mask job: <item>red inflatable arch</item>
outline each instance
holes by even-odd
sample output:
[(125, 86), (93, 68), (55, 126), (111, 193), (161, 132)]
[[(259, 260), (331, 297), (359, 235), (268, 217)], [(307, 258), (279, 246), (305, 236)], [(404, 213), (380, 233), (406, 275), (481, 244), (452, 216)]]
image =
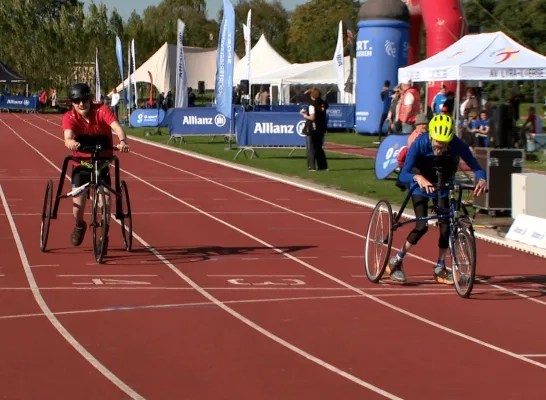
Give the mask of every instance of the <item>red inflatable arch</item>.
[[(420, 61), (421, 42), (420, 37), (421, 29), (424, 25), (427, 39), (426, 48), (427, 59), (448, 47), (457, 41), (468, 32), (468, 25), (465, 20), (461, 0), (402, 0), (407, 4), (410, 11), (410, 48), (408, 66)], [(446, 85), (448, 91), (456, 92), (456, 81), (448, 82), (435, 82), (430, 85), (428, 89), (428, 104), (438, 92), (442, 84)]]

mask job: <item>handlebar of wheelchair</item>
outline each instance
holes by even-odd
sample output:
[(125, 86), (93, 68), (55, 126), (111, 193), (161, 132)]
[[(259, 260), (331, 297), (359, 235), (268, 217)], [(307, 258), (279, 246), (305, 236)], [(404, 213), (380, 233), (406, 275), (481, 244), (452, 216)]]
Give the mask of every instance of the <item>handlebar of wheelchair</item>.
[(75, 150), (81, 153), (89, 153), (91, 154), (110, 150), (115, 151), (119, 151), (118, 147), (113, 146), (113, 147), (104, 148), (104, 149), (99, 146), (83, 146)]
[[(455, 182), (449, 182), (451, 183), (437, 184), (432, 185), (437, 191), (442, 190), (453, 190), (461, 192), (464, 191), (475, 191), (476, 185), (453, 183)], [(410, 187), (410, 193), (414, 192), (419, 187), (418, 183), (414, 182)], [(490, 192), (486, 187), (485, 192), (486, 193)]]

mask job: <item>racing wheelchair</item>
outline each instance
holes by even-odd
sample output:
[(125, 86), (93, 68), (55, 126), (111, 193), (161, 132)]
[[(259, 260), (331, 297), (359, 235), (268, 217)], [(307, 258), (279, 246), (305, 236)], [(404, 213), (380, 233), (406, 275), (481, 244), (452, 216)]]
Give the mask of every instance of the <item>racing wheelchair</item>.
[[(82, 195), (86, 195), (92, 199), (91, 224), (93, 240), (93, 252), (97, 263), (101, 264), (107, 249), (105, 244), (109, 229), (109, 216), (106, 210), (107, 196), (115, 195), (115, 218), (120, 222), (124, 246), (127, 251), (131, 251), (133, 234), (130, 201), (126, 181), (120, 180), (119, 159), (116, 155), (109, 157), (101, 157), (99, 153), (112, 147), (97, 142), (94, 146), (89, 145), (79, 147), (78, 152), (89, 153), (91, 157), (77, 157), (70, 155), (65, 157), (54, 202), (53, 199), (53, 180), (48, 180), (46, 188), (41, 216), (41, 229), (40, 246), (42, 253), (46, 250), (51, 220), (57, 219), (59, 204), (61, 199)], [(63, 186), (68, 166), (70, 161), (74, 161), (91, 170), (91, 181), (63, 195)], [(101, 178), (101, 170), (109, 167), (112, 162), (114, 164), (115, 190), (104, 182)], [(118, 150), (113, 146), (112, 150)]]
[[(440, 169), (436, 169), (438, 183), (434, 185), (437, 195), (430, 207), (431, 215), (421, 218), (414, 218), (401, 221), (403, 213), (414, 191), (420, 186), (416, 183), (411, 185), (399, 211), (393, 214), (392, 205), (386, 200), (380, 200), (373, 209), (367, 231), (365, 242), (365, 268), (367, 277), (371, 282), (376, 283), (380, 281), (388, 265), (392, 249), (394, 232), (402, 226), (420, 221), (449, 219), (450, 232), (449, 239), (449, 253), (451, 257), (451, 267), (453, 274), (455, 288), (458, 295), (464, 298), (470, 297), (475, 280), (477, 252), (472, 218), (470, 217), (467, 209), (462, 201), (463, 192), (475, 190), (474, 185), (460, 184), (453, 181), (446, 183), (442, 180), (442, 174)], [(438, 201), (441, 192), (448, 190), (449, 208), (438, 207)]]

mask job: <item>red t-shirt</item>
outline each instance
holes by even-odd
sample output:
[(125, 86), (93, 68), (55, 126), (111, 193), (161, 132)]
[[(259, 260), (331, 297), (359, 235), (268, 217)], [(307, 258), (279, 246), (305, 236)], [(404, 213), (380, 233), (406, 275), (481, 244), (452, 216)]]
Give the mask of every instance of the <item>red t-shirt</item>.
[[(74, 138), (77, 140), (78, 135), (97, 136), (106, 136), (109, 140), (111, 146), (113, 146), (113, 138), (111, 124), (117, 120), (110, 108), (105, 105), (97, 104), (91, 104), (91, 109), (88, 115), (88, 121), (73, 109), (63, 114), (62, 125), (63, 132), (68, 129), (72, 130), (74, 134)], [(78, 157), (89, 158), (89, 153), (81, 153), (77, 151), (73, 151), (73, 156)], [(108, 150), (101, 153), (101, 156), (110, 157), (113, 155), (113, 150)], [(74, 165), (80, 165), (76, 162), (73, 162)]]

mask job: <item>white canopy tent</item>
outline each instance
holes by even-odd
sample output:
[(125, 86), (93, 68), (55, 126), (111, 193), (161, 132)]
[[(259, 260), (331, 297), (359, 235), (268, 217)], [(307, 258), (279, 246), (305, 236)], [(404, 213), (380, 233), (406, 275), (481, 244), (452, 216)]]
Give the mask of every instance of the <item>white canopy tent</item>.
[[(290, 65), (288, 61), (278, 54), (269, 43), (263, 34), (251, 50), (251, 80), (250, 78), (251, 84), (255, 84), (255, 77), (259, 75), (275, 71)], [(246, 55), (236, 62), (234, 68), (234, 75), (233, 82), (236, 84), (246, 78), (246, 69), (247, 57)]]
[(546, 57), (526, 48), (510, 38), (502, 32), (496, 32), (473, 35), (467, 35), (446, 49), (427, 59), (407, 67), (398, 69), (398, 80), (410, 79), (414, 82), (460, 81), (539, 80), (546, 79)]
[[(149, 70), (153, 79), (153, 84), (159, 92), (167, 93), (170, 90), (174, 90), (176, 86), (176, 68), (177, 58), (176, 45), (169, 45), (166, 41), (163, 46), (160, 48), (132, 74), (131, 79), (132, 84), (136, 78), (136, 82), (143, 82), (150, 83)], [(184, 55), (186, 67), (187, 79), (187, 83), (188, 87), (197, 88), (199, 81), (205, 81), (205, 90), (214, 88), (216, 76), (216, 62), (217, 48), (206, 48), (190, 47), (184, 46)], [(121, 82), (116, 88), (118, 92), (129, 84), (127, 78), (122, 85)], [(235, 54), (235, 63), (240, 59)]]
[[(327, 60), (300, 64), (292, 64), (281, 69), (252, 77), (252, 84), (269, 84), (273, 86), (277, 86), (282, 94), (279, 99), (281, 103), (289, 103), (290, 99), (290, 85), (337, 85), (337, 75), (335, 62), (332, 60)], [(345, 82), (349, 76), (350, 70), (350, 56), (345, 56), (344, 61)], [(353, 77), (356, 77), (356, 59), (353, 59), (354, 73)], [(353, 87), (353, 99), (355, 92), (355, 88)], [(344, 100), (342, 95), (340, 100)]]

